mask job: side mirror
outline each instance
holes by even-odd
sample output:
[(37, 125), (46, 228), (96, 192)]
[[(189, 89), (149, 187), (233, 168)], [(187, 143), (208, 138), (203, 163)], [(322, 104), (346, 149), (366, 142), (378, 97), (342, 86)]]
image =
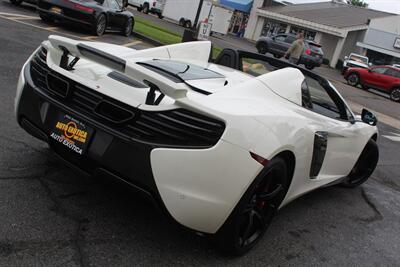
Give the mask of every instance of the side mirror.
[(361, 120), (365, 123), (370, 124), (368, 125), (374, 126), (376, 125), (378, 121), (375, 115), (371, 112), (366, 109), (363, 109), (362, 112), (361, 116)]

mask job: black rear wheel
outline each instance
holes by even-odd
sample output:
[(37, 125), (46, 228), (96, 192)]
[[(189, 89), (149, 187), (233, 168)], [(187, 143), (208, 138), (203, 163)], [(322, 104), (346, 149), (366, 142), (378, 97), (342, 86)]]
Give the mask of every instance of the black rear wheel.
[(142, 10), (144, 14), (148, 14), (149, 12), (149, 4), (148, 3), (144, 3), (143, 8), (143, 10)]
[(376, 143), (373, 139), (370, 139), (365, 147), (355, 165), (345, 181), (341, 185), (345, 187), (352, 188), (356, 187), (362, 184), (367, 181), (374, 171), (377, 165), (379, 158), (379, 151), (378, 147)]
[(314, 69), (314, 66), (312, 64), (308, 63), (306, 63), (305, 66), (306, 69), (310, 70)]
[(263, 43), (260, 43), (257, 48), (258, 52), (258, 53), (262, 54), (266, 54), (268, 52), (268, 48), (267, 44)]
[(268, 165), (250, 186), (239, 202), (230, 216), (216, 235), (216, 241), (219, 249), (226, 254), (238, 256), (248, 252), (251, 248), (255, 246), (265, 233), (280, 204), (284, 198), (288, 188), (287, 165), (283, 159), (278, 157), (271, 160)]
[(95, 35), (99, 36), (103, 35), (106, 29), (107, 25), (106, 16), (104, 14), (100, 14), (98, 17), (94, 26), (94, 30), (93, 31)]
[(179, 25), (183, 27), (184, 27), (185, 21), (184, 17), (183, 19), (182, 17), (179, 21)]
[(132, 18), (128, 18), (128, 19), (122, 32), (124, 36), (130, 36), (132, 33), (134, 26), (134, 22)]
[(393, 88), (390, 93), (390, 99), (393, 101), (400, 102), (400, 87), (395, 87), (397, 88)]
[(190, 28), (192, 27), (192, 24), (190, 20), (186, 20), (184, 23), (184, 27), (189, 29)]

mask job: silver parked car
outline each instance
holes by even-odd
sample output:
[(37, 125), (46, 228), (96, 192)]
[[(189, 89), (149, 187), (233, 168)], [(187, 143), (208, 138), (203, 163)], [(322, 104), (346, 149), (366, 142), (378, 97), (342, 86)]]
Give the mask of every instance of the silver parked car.
[[(277, 58), (283, 57), (285, 53), (296, 39), (296, 35), (290, 34), (280, 34), (270, 37), (260, 37), (256, 44), (256, 47), (259, 53), (264, 54), (268, 52), (272, 54)], [(311, 70), (315, 67), (319, 67), (322, 63), (323, 59), (323, 52), (321, 46), (313, 41), (305, 40), (305, 48), (302, 56), (301, 56), (299, 64), (304, 64), (306, 68)]]

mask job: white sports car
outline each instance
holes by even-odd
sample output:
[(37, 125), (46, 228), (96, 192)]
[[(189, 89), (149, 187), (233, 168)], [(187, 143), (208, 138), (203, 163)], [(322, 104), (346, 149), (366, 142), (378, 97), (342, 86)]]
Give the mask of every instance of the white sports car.
[(46, 142), (62, 159), (90, 175), (107, 175), (123, 181), (158, 203), (174, 221), (196, 232), (213, 236), (222, 250), (231, 254), (240, 255), (252, 248), (263, 235), (276, 211), (287, 203), (304, 194), (319, 187), (335, 184), (353, 187), (365, 182), (375, 169), (378, 159), (376, 117), (366, 109), (361, 116), (355, 116), (338, 92), (328, 81), (309, 71), (267, 56), (228, 49), (223, 50), (213, 64), (209, 62), (211, 42), (193, 42), (140, 50), (103, 43), (78, 41), (58, 36), (49, 36), (24, 64), (19, 80), (15, 102), (15, 111), (18, 122), (28, 133)]

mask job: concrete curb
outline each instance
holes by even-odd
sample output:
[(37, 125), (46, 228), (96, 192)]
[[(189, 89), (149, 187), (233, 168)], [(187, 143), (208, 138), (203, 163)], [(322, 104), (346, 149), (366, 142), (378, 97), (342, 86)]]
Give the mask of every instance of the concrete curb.
[(155, 46), (161, 46), (165, 45), (165, 44), (158, 41), (154, 39), (140, 33), (134, 32), (133, 31), (132, 35), (145, 41), (146, 42), (147, 42)]

